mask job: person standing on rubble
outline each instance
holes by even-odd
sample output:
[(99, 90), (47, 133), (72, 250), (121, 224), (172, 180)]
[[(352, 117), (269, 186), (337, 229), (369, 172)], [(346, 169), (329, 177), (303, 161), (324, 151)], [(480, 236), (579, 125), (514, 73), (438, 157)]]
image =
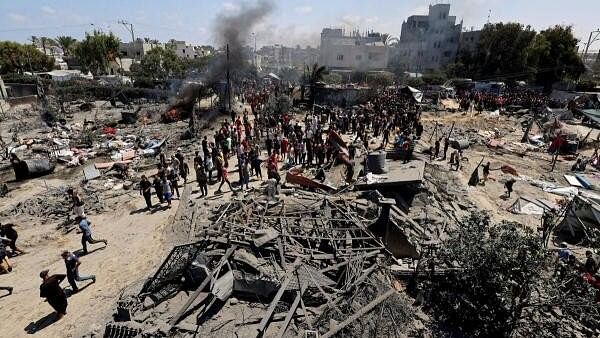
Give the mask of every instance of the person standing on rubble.
[(440, 149), (440, 145), (441, 137), (440, 139), (436, 139), (434, 147), (434, 158), (438, 159)]
[(148, 210), (152, 208), (151, 195), (151, 190), (152, 184), (147, 178), (145, 175), (142, 175), (140, 183), (140, 193), (144, 198)]
[(72, 292), (76, 294), (79, 290), (76, 281), (81, 282), (87, 280), (92, 280), (92, 284), (96, 282), (96, 278), (95, 275), (83, 275), (79, 273), (79, 267), (81, 264), (81, 262), (77, 256), (67, 250), (64, 250), (61, 255), (65, 263), (67, 279), (72, 288)]
[(257, 144), (251, 151), (250, 154), (250, 159), (253, 170), (252, 170), (254, 175), (259, 177), (261, 181), (263, 180), (262, 173), (262, 171), (260, 167), (261, 163), (260, 157), (260, 150)]
[(505, 182), (504, 186), (506, 190), (506, 196), (509, 197), (510, 197), (513, 190), (513, 186), (516, 181), (514, 178), (510, 178), (507, 182)]
[(54, 309), (57, 316), (57, 320), (62, 319), (66, 315), (66, 311), (68, 304), (66, 295), (60, 284), (67, 276), (63, 274), (56, 274), (49, 277), (49, 270), (46, 269), (40, 272), (39, 276), (43, 281), (40, 287), (40, 297), (45, 298), (50, 306)]
[(82, 250), (84, 255), (88, 253), (87, 247), (87, 243), (92, 244), (100, 243), (100, 242), (104, 243), (105, 248), (107, 245), (107, 240), (103, 239), (96, 240), (92, 238), (91, 223), (84, 217), (78, 217), (77, 219), (82, 235), (81, 242), (83, 250)]
[[(483, 184), (484, 186), (487, 181), (490, 173), (490, 163), (489, 161), (484, 165), (482, 166), (483, 176)], [(510, 197), (510, 194), (507, 195)]]

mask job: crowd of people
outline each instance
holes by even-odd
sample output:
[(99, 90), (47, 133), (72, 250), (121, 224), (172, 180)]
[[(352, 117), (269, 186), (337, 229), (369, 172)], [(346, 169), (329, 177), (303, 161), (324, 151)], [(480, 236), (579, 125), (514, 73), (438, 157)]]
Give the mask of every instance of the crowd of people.
[(476, 111), (481, 112), (485, 110), (493, 111), (494, 110), (511, 106), (519, 107), (529, 109), (544, 107), (550, 105), (551, 101), (548, 96), (538, 91), (530, 90), (517, 90), (505, 89), (502, 94), (479, 91), (459, 91), (456, 96), (460, 106), (464, 110)]

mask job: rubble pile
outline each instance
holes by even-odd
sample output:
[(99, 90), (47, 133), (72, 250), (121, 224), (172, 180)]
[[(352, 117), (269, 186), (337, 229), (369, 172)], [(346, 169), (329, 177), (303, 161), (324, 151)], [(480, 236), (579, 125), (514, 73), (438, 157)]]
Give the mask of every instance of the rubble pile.
[[(271, 199), (257, 193), (222, 204), (207, 218), (200, 218), (201, 212), (191, 219), (186, 218), (192, 228), (189, 232), (202, 240), (192, 243), (175, 247), (152, 278), (147, 281), (136, 297), (124, 296), (117, 312), (123, 314), (117, 318), (125, 323), (109, 323), (111, 330), (117, 325), (136, 329), (141, 323), (146, 331), (165, 336), (169, 332), (194, 332), (204, 337), (235, 335), (240, 337), (306, 335), (332, 336), (337, 334), (352, 335), (367, 331), (377, 335), (383, 332), (405, 333), (411, 328), (412, 310), (407, 299), (396, 291), (401, 287), (391, 278), (389, 266), (396, 261), (381, 242), (368, 228), (380, 220), (379, 207), (362, 196), (334, 196), (290, 189), (287, 196), (280, 195), (280, 199)], [(380, 319), (383, 315), (388, 319), (384, 324)]]
[[(34, 217), (54, 221), (61, 221), (73, 215), (72, 206), (66, 191), (68, 187), (60, 187), (58, 188), (49, 188), (45, 191), (23, 201), (21, 201), (3, 210), (0, 214), (1, 217)], [(82, 189), (81, 197), (86, 208), (86, 213), (97, 214), (104, 212), (104, 204), (94, 191), (86, 189)]]

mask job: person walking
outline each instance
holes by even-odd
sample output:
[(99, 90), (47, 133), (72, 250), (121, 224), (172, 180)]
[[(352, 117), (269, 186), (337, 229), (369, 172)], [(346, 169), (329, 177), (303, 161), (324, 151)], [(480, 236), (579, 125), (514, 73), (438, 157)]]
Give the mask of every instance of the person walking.
[(151, 195), (151, 190), (152, 184), (147, 178), (145, 175), (142, 175), (140, 183), (140, 194), (144, 197), (148, 211), (152, 208)]
[(172, 187), (172, 182), (167, 179), (167, 177), (163, 177), (161, 181), (161, 185), (163, 193), (163, 198), (167, 203), (169, 208), (171, 207), (172, 193), (173, 185)]
[(176, 192), (177, 193), (177, 197), (180, 198), (179, 185), (178, 187), (179, 171), (179, 164), (177, 159), (173, 157), (177, 163), (176, 168), (175, 166), (171, 166), (167, 167), (167, 178), (170, 182), (171, 183), (172, 191)]
[(74, 215), (77, 217), (85, 217), (84, 207), (84, 203), (80, 196), (78, 191), (75, 189), (70, 188), (66, 191), (70, 196), (71, 197)]
[(83, 275), (79, 273), (79, 267), (81, 264), (81, 262), (77, 256), (67, 250), (64, 250), (61, 255), (65, 263), (67, 279), (72, 288), (73, 293), (77, 293), (79, 290), (76, 281), (92, 280), (92, 284), (96, 282), (96, 278), (95, 275)]
[(87, 244), (94, 244), (102, 242), (106, 248), (107, 244), (107, 240), (103, 239), (95, 240), (92, 236), (92, 232), (90, 227), (91, 223), (84, 217), (78, 217), (79, 227), (82, 233), (81, 243), (83, 248), (83, 253), (84, 255), (88, 253)]
[(196, 179), (198, 183), (200, 190), (202, 198), (203, 197), (208, 195), (207, 186), (208, 180), (207, 175), (202, 164), (197, 164), (196, 167)]
[(40, 287), (40, 297), (45, 298), (50, 305), (55, 311), (58, 320), (62, 319), (67, 313), (66, 311), (68, 304), (66, 295), (60, 284), (67, 276), (63, 274), (57, 274), (49, 276), (49, 270), (46, 269), (40, 272), (39, 276), (43, 281)]
[(221, 182), (216, 192), (218, 193), (222, 193), (222, 191), (221, 189), (224, 183), (227, 183), (229, 187), (232, 192), (234, 191), (228, 178), (228, 174), (227, 165), (223, 165), (223, 166), (221, 169)]
[(164, 201), (164, 194), (162, 188), (162, 183), (160, 177), (159, 179), (159, 175), (154, 175), (153, 181), (152, 183), (154, 187), (156, 195), (159, 200), (160, 203), (162, 204)]

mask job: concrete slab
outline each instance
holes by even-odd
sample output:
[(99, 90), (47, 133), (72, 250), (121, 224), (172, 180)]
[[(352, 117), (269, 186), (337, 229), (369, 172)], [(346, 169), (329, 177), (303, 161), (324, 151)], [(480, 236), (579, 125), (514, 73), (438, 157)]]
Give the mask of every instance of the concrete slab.
[(405, 164), (402, 161), (386, 160), (386, 168), (388, 169), (387, 173), (379, 175), (374, 175), (377, 179), (370, 181), (362, 179), (355, 183), (355, 188), (359, 190), (365, 190), (381, 188), (398, 187), (409, 185), (417, 184), (422, 181), (425, 167), (425, 162), (420, 160), (412, 160)]

